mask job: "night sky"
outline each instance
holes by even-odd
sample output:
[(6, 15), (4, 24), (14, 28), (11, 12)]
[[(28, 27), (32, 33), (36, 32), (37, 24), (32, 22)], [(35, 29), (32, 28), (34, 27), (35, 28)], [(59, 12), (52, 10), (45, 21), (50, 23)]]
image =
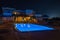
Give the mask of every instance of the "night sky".
[(23, 10), (27, 9), (31, 9), (37, 11), (38, 11), (42, 14), (46, 14), (51, 17), (60, 17), (60, 1), (56, 0), (27, 0), (29, 1), (25, 0), (12, 0), (14, 1), (10, 0), (4, 0), (6, 1), (2, 0), (0, 3), (1, 3), (2, 7), (10, 7)]

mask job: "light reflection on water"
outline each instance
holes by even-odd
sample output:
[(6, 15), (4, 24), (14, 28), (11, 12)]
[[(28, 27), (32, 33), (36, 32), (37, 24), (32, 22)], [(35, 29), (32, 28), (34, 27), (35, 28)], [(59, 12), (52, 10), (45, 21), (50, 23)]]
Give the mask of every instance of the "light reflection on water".
[(23, 32), (28, 31), (37, 31), (48, 30), (54, 30), (54, 28), (50, 28), (46, 26), (39, 25), (33, 24), (26, 24), (20, 23), (22, 24), (15, 24), (16, 29), (18, 29), (18, 30)]

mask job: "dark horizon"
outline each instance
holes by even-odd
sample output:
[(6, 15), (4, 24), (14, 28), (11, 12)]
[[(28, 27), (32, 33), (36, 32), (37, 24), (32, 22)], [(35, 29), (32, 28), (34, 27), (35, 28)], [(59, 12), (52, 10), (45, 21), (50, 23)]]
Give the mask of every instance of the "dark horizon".
[(31, 9), (37, 11), (39, 11), (39, 13), (49, 15), (47, 16), (54, 17), (60, 17), (60, 1), (56, 0), (28, 0), (30, 1), (17, 0), (13, 1), (15, 0), (7, 0), (9, 1), (4, 0), (6, 1), (2, 0), (1, 5), (2, 3), (2, 7), (9, 7), (19, 9), (23, 10), (26, 9)]

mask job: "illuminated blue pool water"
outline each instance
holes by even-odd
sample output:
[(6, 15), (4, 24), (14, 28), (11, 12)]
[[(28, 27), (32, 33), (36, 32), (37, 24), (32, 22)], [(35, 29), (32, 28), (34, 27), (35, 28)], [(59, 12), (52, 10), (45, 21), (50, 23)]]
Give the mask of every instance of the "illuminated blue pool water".
[(23, 24), (15, 24), (16, 29), (18, 29), (18, 30), (23, 32), (28, 31), (37, 31), (48, 30), (54, 30), (54, 28), (50, 28), (46, 26), (39, 25), (33, 24), (25, 24), (21, 23)]

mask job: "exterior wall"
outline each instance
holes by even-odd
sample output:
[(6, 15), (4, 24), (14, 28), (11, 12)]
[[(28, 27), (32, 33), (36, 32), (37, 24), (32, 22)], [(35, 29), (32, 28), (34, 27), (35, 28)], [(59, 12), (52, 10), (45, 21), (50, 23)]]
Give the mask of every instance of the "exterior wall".
[(33, 13), (33, 10), (28, 10), (27, 8), (26, 13), (28, 15)]
[(15, 9), (14, 8), (2, 7), (3, 12), (3, 16), (12, 16), (12, 13)]

